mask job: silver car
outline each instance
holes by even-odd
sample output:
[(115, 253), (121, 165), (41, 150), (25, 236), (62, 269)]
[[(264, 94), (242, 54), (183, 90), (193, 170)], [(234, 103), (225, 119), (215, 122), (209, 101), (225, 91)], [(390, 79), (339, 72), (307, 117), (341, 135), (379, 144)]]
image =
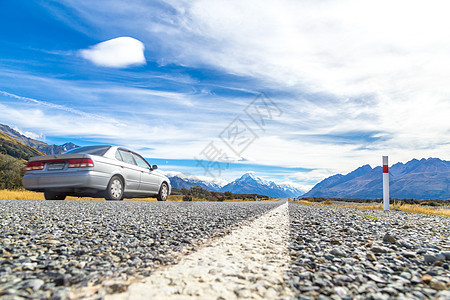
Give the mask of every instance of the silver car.
[(169, 179), (158, 171), (156, 165), (150, 166), (142, 156), (125, 148), (107, 145), (76, 148), (59, 155), (51, 155), (32, 157), (27, 164), (26, 173), (23, 178), (23, 184), (26, 190), (43, 192), (46, 200), (63, 200), (68, 196), (82, 196), (103, 197), (108, 200), (120, 200), (131, 197), (155, 197), (160, 201), (166, 201), (171, 191), (171, 185)]

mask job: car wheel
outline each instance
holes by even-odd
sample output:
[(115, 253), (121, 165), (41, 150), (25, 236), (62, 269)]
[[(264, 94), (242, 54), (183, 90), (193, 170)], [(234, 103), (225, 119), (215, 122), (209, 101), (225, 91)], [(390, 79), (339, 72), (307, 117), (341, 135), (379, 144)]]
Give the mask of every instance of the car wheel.
[(159, 192), (157, 196), (157, 200), (160, 201), (166, 201), (168, 197), (169, 189), (167, 183), (163, 182), (161, 186)]
[(123, 198), (124, 187), (122, 179), (118, 176), (113, 176), (110, 181), (107, 187), (105, 197), (106, 200), (113, 200), (117, 201), (118, 200), (122, 200)]
[(51, 192), (44, 192), (44, 196), (45, 200), (65, 200), (66, 196), (67, 195), (59, 193)]

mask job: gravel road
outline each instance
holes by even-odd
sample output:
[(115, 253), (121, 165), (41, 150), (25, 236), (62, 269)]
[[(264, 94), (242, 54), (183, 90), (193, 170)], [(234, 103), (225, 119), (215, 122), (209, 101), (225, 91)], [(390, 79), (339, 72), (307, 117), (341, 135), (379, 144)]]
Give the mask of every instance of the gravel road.
[[(168, 280), (169, 292), (176, 289), (180, 276), (189, 277), (179, 299), (195, 298), (216, 299), (271, 298), (294, 299), (450, 299), (450, 218), (442, 216), (427, 216), (393, 211), (388, 212), (321, 206), (308, 206), (283, 202), (256, 202), (224, 203), (71, 201), (0, 201), (0, 299), (33, 299), (102, 298), (108, 294), (117, 295), (118, 299), (133, 299), (127, 291), (139, 290), (140, 283), (161, 285), (161, 278)], [(185, 290), (186, 286), (198, 286), (209, 286), (208, 293), (195, 289)], [(217, 287), (217, 298), (211, 294), (211, 287)], [(186, 275), (178, 275), (187, 268)]]
[(281, 204), (276, 202), (207, 203), (203, 202), (158, 202), (132, 201), (118, 202), (96, 201), (0, 201), (0, 299), (44, 298), (63, 299), (75, 291), (78, 297), (82, 297), (84, 292), (93, 294), (98, 286), (103, 285), (103, 289), (110, 293), (122, 291), (126, 286), (114, 282), (109, 284), (111, 278), (126, 281), (130, 278), (148, 275), (159, 266), (173, 263), (180, 254), (190, 251), (209, 239), (219, 237), (229, 233), (236, 224), (256, 217)]

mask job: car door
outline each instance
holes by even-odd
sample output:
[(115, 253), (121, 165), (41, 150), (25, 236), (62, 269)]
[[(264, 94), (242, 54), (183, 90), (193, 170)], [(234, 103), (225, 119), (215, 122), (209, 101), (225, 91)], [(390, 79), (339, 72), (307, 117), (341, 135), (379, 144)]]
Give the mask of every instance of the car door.
[(144, 192), (146, 193), (150, 193), (154, 194), (159, 192), (160, 182), (160, 177), (156, 175), (144, 158), (143, 158), (139, 155), (135, 153), (132, 153), (137, 165), (141, 168), (141, 172), (139, 190)]
[(118, 157), (116, 153), (116, 158), (120, 157), (123, 163), (121, 166), (122, 168), (123, 174), (125, 178), (125, 190), (130, 191), (138, 191), (139, 189), (141, 169), (136, 163), (132, 155), (129, 151), (122, 149), (118, 149)]

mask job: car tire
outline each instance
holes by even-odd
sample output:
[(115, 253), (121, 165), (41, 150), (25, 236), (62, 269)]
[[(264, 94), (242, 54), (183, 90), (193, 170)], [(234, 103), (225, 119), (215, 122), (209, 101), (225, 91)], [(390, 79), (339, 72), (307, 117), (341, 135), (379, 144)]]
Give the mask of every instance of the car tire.
[(67, 195), (59, 193), (53, 192), (44, 192), (44, 196), (45, 200), (65, 200), (66, 196)]
[(160, 201), (166, 201), (168, 197), (169, 189), (167, 183), (163, 182), (161, 185), (159, 192), (157, 196), (157, 200)]
[(118, 176), (113, 176), (108, 184), (107, 188), (105, 192), (105, 199), (107, 200), (118, 201), (123, 200), (124, 192), (124, 185), (122, 179)]

